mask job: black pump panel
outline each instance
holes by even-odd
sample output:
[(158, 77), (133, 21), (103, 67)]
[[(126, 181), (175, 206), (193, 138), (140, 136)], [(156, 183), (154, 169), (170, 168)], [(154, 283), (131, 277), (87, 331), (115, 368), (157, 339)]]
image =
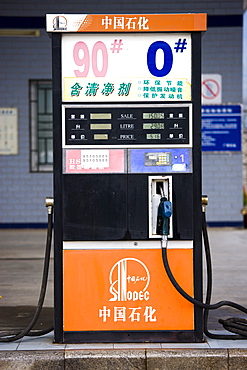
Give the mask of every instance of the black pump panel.
[[(97, 241), (104, 240), (144, 240), (148, 239), (148, 203), (147, 195), (148, 183), (146, 175), (112, 175), (66, 175), (63, 179), (64, 195), (64, 223), (63, 228), (65, 241), (80, 240), (93, 240)], [(177, 210), (174, 214), (174, 223), (173, 228), (174, 238), (180, 240), (192, 239), (193, 233), (193, 228), (192, 193), (188, 191), (186, 198), (184, 195), (184, 189), (191, 189), (192, 185), (192, 175), (180, 175), (173, 178), (173, 208)]]
[[(150, 236), (150, 220), (149, 211), (156, 212), (149, 197), (149, 176), (175, 175), (171, 192), (174, 194), (174, 207), (181, 210), (179, 214), (175, 211), (172, 235), (178, 239), (192, 239), (192, 220), (193, 216), (191, 196), (189, 192), (187, 197), (183, 196), (184, 192), (193, 187), (192, 132), (192, 104), (187, 102), (182, 104), (161, 104), (157, 105), (139, 104), (115, 104), (111, 106), (100, 104), (63, 105), (63, 189), (63, 210), (64, 218), (63, 223), (64, 241), (69, 240), (147, 240)], [(157, 188), (157, 194), (161, 195)]]

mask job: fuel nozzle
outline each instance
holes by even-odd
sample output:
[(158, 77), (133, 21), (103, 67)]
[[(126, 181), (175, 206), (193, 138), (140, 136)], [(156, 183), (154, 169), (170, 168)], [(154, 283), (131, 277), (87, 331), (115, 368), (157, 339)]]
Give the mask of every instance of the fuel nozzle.
[[(170, 222), (170, 218), (172, 214), (172, 206), (171, 202), (167, 200), (166, 196), (162, 196), (158, 207), (157, 224), (156, 232), (158, 235), (162, 235), (162, 247), (166, 247), (167, 242), (167, 238), (169, 234)], [(165, 246), (164, 244), (165, 241)]]

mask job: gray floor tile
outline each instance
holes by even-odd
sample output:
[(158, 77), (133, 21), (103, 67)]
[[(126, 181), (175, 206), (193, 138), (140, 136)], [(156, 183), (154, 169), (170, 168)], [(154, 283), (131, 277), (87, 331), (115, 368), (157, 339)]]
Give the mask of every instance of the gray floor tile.
[(65, 349), (65, 344), (54, 344), (53, 341), (53, 333), (48, 333), (48, 334), (41, 337), (24, 337), (20, 343), (17, 349), (18, 350), (54, 350)]
[(161, 343), (161, 348), (179, 349), (208, 349), (210, 348), (208, 343)]
[(160, 349), (161, 347), (160, 343), (114, 343), (114, 349), (149, 349), (153, 348), (156, 349)]
[(71, 350), (88, 349), (113, 349), (113, 344), (111, 343), (82, 343), (80, 344), (66, 344), (65, 347), (66, 350)]
[(17, 350), (17, 349), (19, 345), (20, 341), (15, 341), (17, 342), (4, 343), (0, 343), (0, 351), (13, 351)]

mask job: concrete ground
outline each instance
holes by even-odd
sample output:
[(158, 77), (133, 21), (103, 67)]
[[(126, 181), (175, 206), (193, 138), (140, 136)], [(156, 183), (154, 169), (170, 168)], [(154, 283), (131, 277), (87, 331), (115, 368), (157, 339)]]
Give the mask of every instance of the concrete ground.
[[(41, 337), (26, 337), (16, 342), (8, 343), (0, 343), (0, 369), (79, 369), (179, 369), (190, 369), (243, 369), (247, 368), (247, 340), (235, 341), (218, 340), (206, 338), (204, 343), (190, 344), (179, 343), (175, 344), (165, 343), (143, 343), (73, 344), (61, 345), (53, 344), (53, 332)], [(0, 229), (0, 331), (22, 329), (28, 324), (37, 304), (41, 282), (46, 236), (46, 230), (26, 230)], [(213, 291), (212, 302), (223, 300), (231, 300), (247, 307), (247, 255), (246, 251), (247, 229), (225, 228), (209, 228), (209, 235), (213, 265)], [(47, 293), (42, 314), (36, 328), (42, 329), (51, 326), (53, 318), (53, 259), (51, 263)], [(234, 316), (246, 317), (230, 307), (210, 312), (209, 325), (209, 331), (217, 332), (222, 331), (217, 319)]]

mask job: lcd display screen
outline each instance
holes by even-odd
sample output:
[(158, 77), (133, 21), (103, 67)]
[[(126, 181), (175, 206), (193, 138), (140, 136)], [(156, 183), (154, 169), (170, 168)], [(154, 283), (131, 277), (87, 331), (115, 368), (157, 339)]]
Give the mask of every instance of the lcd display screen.
[(164, 129), (164, 123), (162, 122), (158, 123), (143, 123), (143, 129)]
[(165, 117), (163, 112), (154, 112), (150, 113), (143, 113), (143, 119), (164, 119)]
[(108, 134), (94, 134), (94, 140), (108, 140)]
[(110, 130), (112, 127), (113, 126), (109, 123), (110, 124), (106, 123), (99, 124), (101, 123), (96, 123), (94, 124), (90, 124), (90, 129), (93, 130)]
[(157, 134), (154, 133), (150, 134), (146, 134), (146, 139), (155, 140), (160, 140), (161, 138), (161, 134)]
[(112, 114), (110, 113), (90, 113), (90, 118), (91, 120), (98, 119), (110, 119), (112, 118)]

